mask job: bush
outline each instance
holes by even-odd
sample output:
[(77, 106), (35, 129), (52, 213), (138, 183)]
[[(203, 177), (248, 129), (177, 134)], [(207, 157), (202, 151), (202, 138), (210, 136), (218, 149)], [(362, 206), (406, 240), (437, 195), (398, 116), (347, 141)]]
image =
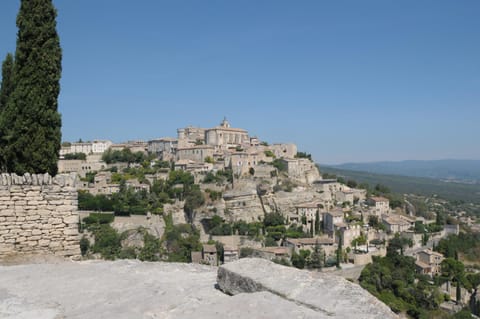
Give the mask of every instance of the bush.
[(113, 214), (95, 213), (90, 213), (90, 215), (84, 218), (83, 221), (87, 226), (94, 224), (109, 224), (114, 221), (114, 216)]
[(120, 236), (117, 231), (110, 226), (111, 225), (103, 224), (96, 227), (92, 230), (95, 238), (95, 243), (92, 249), (94, 253), (100, 253), (104, 259), (115, 259), (118, 255), (121, 249), (121, 243)]
[(285, 221), (283, 215), (277, 212), (273, 212), (271, 213), (266, 213), (264, 218), (263, 223), (265, 227), (273, 226), (284, 225), (285, 223)]
[(242, 247), (240, 250), (240, 258), (250, 257), (252, 256), (254, 251), (253, 248), (247, 247)]
[(84, 235), (81, 239), (79, 244), (80, 244), (81, 255), (84, 256), (86, 255), (90, 247), (90, 242)]

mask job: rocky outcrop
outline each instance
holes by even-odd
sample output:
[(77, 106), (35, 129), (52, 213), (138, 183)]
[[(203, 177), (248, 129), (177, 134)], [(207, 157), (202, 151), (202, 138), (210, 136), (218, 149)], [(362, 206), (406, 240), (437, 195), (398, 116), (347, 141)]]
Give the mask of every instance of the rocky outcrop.
[(220, 289), (231, 296), (243, 293), (254, 293), (262, 291), (268, 292), (288, 301), (293, 302), (300, 306), (317, 312), (319, 317), (326, 316), (330, 318), (376, 318), (381, 319), (397, 317), (388, 307), (359, 286), (342, 278), (318, 272), (301, 271), (294, 268), (282, 266), (262, 259), (246, 258), (233, 263), (226, 264), (219, 268), (217, 279)]
[(215, 287), (218, 268), (203, 265), (170, 263), (152, 263), (128, 260), (110, 262), (102, 261), (70, 262), (9, 266), (0, 266), (0, 318), (85, 319), (95, 318), (114, 319), (147, 318), (184, 319), (236, 318), (240, 319), (261, 318), (289, 319), (294, 318), (314, 319), (343, 318), (396, 318), (387, 308), (359, 287), (339, 278), (325, 278), (326, 275), (282, 267), (267, 261), (254, 259), (244, 259), (220, 268), (218, 272), (219, 286), (234, 296), (223, 293)]

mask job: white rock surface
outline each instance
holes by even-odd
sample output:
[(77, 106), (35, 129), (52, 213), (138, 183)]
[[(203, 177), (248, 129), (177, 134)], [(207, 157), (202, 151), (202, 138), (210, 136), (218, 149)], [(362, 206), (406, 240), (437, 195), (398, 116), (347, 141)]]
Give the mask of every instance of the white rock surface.
[(376, 318), (381, 319), (397, 317), (389, 308), (358, 285), (331, 274), (307, 271), (302, 271), (289, 267), (278, 265), (263, 259), (245, 258), (233, 263), (226, 264), (219, 268), (217, 281), (221, 290), (232, 295), (251, 292), (267, 291), (285, 300), (294, 302), (300, 306), (314, 310), (320, 315), (328, 316), (330, 318)]
[(160, 263), (146, 263), (125, 260), (112, 262), (99, 261), (71, 262), (9, 266), (0, 266), (0, 318), (17, 319), (58, 319), (62, 318), (73, 319), (86, 318), (118, 319), (147, 318), (240, 318), (308, 318), (328, 318), (313, 310), (299, 305), (267, 292), (261, 292), (249, 294), (241, 294), (231, 297), (215, 288), (217, 272), (217, 268), (190, 264)]

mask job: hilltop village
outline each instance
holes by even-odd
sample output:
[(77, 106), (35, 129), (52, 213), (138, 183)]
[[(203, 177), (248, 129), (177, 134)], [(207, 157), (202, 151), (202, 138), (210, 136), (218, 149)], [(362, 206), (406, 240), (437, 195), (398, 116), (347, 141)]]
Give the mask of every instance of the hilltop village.
[[(161, 239), (171, 225), (189, 225), (199, 232), (201, 247), (193, 248), (186, 260), (215, 265), (249, 255), (290, 263), (293, 256), (306, 263), (316, 248), (322, 251), (321, 266), (362, 265), (370, 263), (373, 256), (386, 256), (386, 242), (399, 234), (411, 241), (411, 248), (417, 261), (416, 265), (421, 273), (432, 275), (437, 274), (443, 257), (432, 250), (432, 240), (437, 240), (451, 233), (458, 234), (458, 225), (444, 225), (427, 239), (424, 234), (415, 232), (415, 224), (435, 224), (434, 220), (409, 215), (401, 208), (392, 209), (388, 198), (368, 195), (367, 190), (347, 185), (335, 179), (323, 178), (309, 154), (298, 151), (295, 144), (270, 144), (250, 135), (246, 129), (233, 128), (225, 118), (218, 127), (208, 128), (189, 127), (178, 129), (176, 138), (165, 137), (144, 142), (138, 141), (116, 144), (106, 141), (63, 143), (59, 168), (60, 173), (77, 173), (81, 178), (79, 206), (83, 217), (90, 215), (88, 204), (81, 203), (86, 193), (91, 194), (87, 199), (110, 196), (125, 191), (168, 197), (157, 205), (135, 211), (135, 204), (123, 210), (113, 205), (114, 216), (110, 222), (120, 232), (142, 227), (151, 235)], [(198, 191), (189, 193), (186, 189), (196, 185)], [(89, 239), (93, 247), (94, 237), (90, 235)], [(92, 210), (105, 210), (95, 205)]]
[[(382, 314), (377, 318), (394, 316), (390, 310), (416, 318), (446, 318), (455, 313), (461, 314), (466, 304), (474, 314), (480, 311), (479, 293), (480, 274), (475, 267), (480, 249), (474, 207), (467, 203), (451, 203), (435, 197), (427, 198), (410, 194), (393, 194), (385, 185), (367, 185), (326, 173), (322, 174), (310, 155), (291, 143), (273, 144), (250, 135), (246, 129), (233, 128), (225, 118), (218, 126), (211, 128), (189, 127), (178, 129), (176, 138), (167, 137), (146, 141), (134, 141), (118, 144), (105, 140), (66, 142), (62, 144), (58, 166), (60, 175), (53, 177), (47, 174), (2, 174), (0, 180), (1, 191), (0, 254), (7, 258), (16, 253), (44, 252), (86, 260), (91, 259), (157, 261), (190, 263), (191, 269), (208, 269), (209, 276), (219, 267), (217, 281), (228, 294), (241, 293), (244, 281), (271, 283), (265, 277), (270, 268), (282, 275), (275, 280), (275, 290), (290, 294), (291, 277), (302, 273), (311, 285), (310, 272), (300, 272), (274, 264), (322, 272), (324, 278), (345, 291), (349, 289), (339, 276), (356, 282), (390, 308), (378, 303), (363, 312), (366, 318), (372, 317), (371, 310)], [(362, 290), (355, 292), (356, 309), (372, 297)], [(334, 299), (321, 299), (321, 309)], [(317, 293), (324, 294), (325, 286), (315, 286)], [(347, 306), (338, 307), (334, 311), (347, 311)]]

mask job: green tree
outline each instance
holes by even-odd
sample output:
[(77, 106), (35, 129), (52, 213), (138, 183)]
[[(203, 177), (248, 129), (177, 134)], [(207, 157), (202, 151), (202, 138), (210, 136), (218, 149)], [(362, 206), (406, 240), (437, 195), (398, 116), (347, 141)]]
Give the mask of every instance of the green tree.
[(6, 106), (8, 99), (13, 91), (14, 87), (13, 78), (14, 59), (12, 54), (8, 53), (5, 59), (2, 64), (2, 80), (0, 86), (0, 111)]
[(58, 96), (60, 91), (61, 61), (62, 55), (59, 37), (56, 30), (56, 11), (51, 0), (22, 0), (17, 18), (17, 24), (18, 28), (14, 67), (14, 88), (3, 111), (1, 128), (8, 124), (8, 129), (4, 137), (6, 170), (17, 174), (32, 173), (47, 173), (55, 176), (58, 170), (57, 165), (61, 141), (61, 117), (58, 111)]
[(188, 220), (192, 224), (195, 216), (195, 210), (201, 206), (205, 203), (205, 198), (202, 192), (199, 188), (195, 188), (186, 196), (185, 201), (184, 209)]
[(341, 235), (339, 233), (338, 235), (339, 241), (336, 253), (336, 267), (340, 269), (341, 267), (341, 265), (340, 265), (343, 258), (343, 249), (342, 244), (343, 246), (343, 240)]
[(465, 272), (463, 263), (459, 261), (452, 258), (447, 258), (441, 262), (441, 266), (442, 272), (442, 276), (446, 277), (450, 281), (456, 282), (456, 303), (459, 304), (461, 297), (461, 286), (464, 286), (466, 283)]
[(311, 254), (307, 264), (308, 264), (308, 268), (313, 269), (318, 269), (318, 270), (322, 268), (324, 264), (324, 253), (318, 242), (314, 245), (314, 249)]
[(2, 65), (2, 80), (0, 84), (0, 171), (6, 170), (6, 164), (4, 158), (3, 152), (6, 146), (5, 141), (2, 137), (6, 135), (6, 130), (8, 127), (6, 122), (2, 120), (4, 114), (4, 109), (6, 106), (14, 87), (13, 82), (13, 74), (14, 60), (12, 54), (8, 53)]
[(404, 250), (406, 246), (412, 246), (413, 244), (412, 240), (401, 236), (397, 233), (396, 233), (394, 237), (389, 241), (389, 244), (387, 248), (387, 256), (392, 256), (398, 254), (400, 251), (400, 255), (404, 255)]

